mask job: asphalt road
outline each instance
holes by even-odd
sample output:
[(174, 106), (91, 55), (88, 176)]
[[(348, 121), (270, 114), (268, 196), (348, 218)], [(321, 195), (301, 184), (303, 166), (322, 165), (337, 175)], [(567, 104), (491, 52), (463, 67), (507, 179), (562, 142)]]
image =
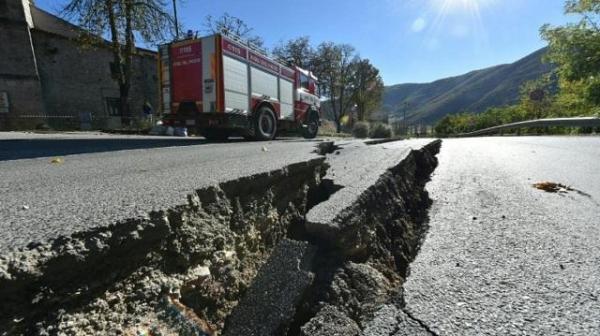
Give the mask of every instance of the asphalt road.
[(16, 132), (0, 133), (0, 161), (44, 157), (95, 153), (125, 150), (198, 145), (210, 143), (202, 138), (195, 138), (143, 136), (114, 135), (103, 133), (80, 132), (48, 134)]
[[(40, 242), (87, 229), (112, 224), (120, 220), (144, 216), (152, 210), (163, 209), (186, 203), (186, 196), (197, 189), (245, 176), (276, 170), (288, 165), (316, 158), (315, 150), (316, 142), (299, 139), (268, 142), (244, 142), (234, 141), (226, 143), (206, 144), (203, 140), (159, 137), (114, 136), (98, 134), (40, 135), (17, 133), (0, 133), (0, 152), (3, 158), (0, 162), (0, 252), (23, 247), (32, 242)], [(52, 158), (59, 155), (63, 163), (51, 163)], [(32, 157), (36, 158), (10, 160), (6, 158)], [(41, 148), (31, 147), (40, 143), (44, 144)], [(64, 155), (70, 153), (86, 153), (74, 155)]]
[[(597, 335), (600, 330), (600, 137), (512, 137), (444, 140), (439, 158), (440, 164), (427, 188), (434, 200), (429, 233), (416, 260), (411, 265), (411, 272), (405, 287), (406, 309), (438, 335)], [(532, 183), (550, 181), (564, 184), (579, 190), (561, 194), (549, 193), (533, 188)]]
[[(439, 335), (593, 335), (600, 330), (600, 151), (600, 137), (501, 137), (444, 140), (439, 156), (440, 164), (427, 188), (434, 202), (430, 215), (430, 229), (405, 285), (406, 311)], [(162, 209), (185, 203), (186, 195), (199, 188), (244, 176), (279, 169), (287, 165), (316, 158), (314, 141), (292, 140), (262, 143), (236, 142), (209, 145), (196, 139), (121, 137), (101, 135), (28, 135), (13, 133), (0, 136), (0, 253), (28, 244), (146, 214), (153, 209)], [(380, 150), (363, 150), (350, 141), (339, 143), (346, 148), (337, 159), (343, 167), (351, 152), (357, 153), (354, 164), (370, 161), (379, 153), (404, 148), (405, 144), (383, 144)], [(531, 186), (542, 181), (558, 182), (576, 189), (563, 194), (546, 193)], [(31, 148), (45, 139), (53, 141), (54, 146)], [(51, 163), (51, 157), (61, 155), (62, 163)], [(343, 178), (343, 170), (332, 169), (331, 173)], [(100, 145), (83, 140), (100, 140)]]

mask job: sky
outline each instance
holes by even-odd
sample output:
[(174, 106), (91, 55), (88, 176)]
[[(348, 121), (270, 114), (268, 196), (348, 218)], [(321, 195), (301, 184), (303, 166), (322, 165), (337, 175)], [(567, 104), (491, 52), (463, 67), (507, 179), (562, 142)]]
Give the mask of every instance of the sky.
[[(421, 83), (466, 73), (470, 71), (504, 63), (512, 63), (546, 45), (539, 35), (539, 29), (544, 24), (560, 25), (577, 18), (563, 15), (564, 0), (184, 0), (178, 7), (179, 17), (185, 29), (203, 31), (205, 16), (210, 15), (217, 17), (226, 12), (243, 20), (265, 41), (266, 47), (271, 48), (282, 41), (301, 36), (309, 36), (315, 45), (324, 41), (352, 44), (363, 58), (368, 58), (380, 71), (386, 85), (405, 83)], [(56, 14), (65, 0), (36, 0), (36, 6)]]

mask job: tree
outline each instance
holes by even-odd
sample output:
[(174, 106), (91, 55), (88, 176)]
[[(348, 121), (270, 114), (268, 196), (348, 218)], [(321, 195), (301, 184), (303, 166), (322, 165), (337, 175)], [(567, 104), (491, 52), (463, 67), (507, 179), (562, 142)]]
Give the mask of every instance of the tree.
[(383, 80), (379, 74), (379, 70), (372, 65), (368, 59), (362, 59), (353, 63), (353, 82), (354, 92), (352, 96), (352, 101), (355, 103), (357, 112), (357, 119), (360, 121), (366, 121), (369, 115), (380, 106), (382, 99), (384, 87)]
[(545, 24), (541, 29), (541, 36), (550, 43), (547, 59), (557, 65), (560, 79), (561, 91), (568, 91), (568, 87), (573, 83), (578, 87), (581, 97), (591, 105), (600, 105), (600, 0), (567, 0), (565, 7), (565, 14), (580, 15), (580, 22), (558, 27), (553, 27)]
[(354, 47), (347, 44), (336, 44), (332, 42), (323, 42), (318, 46), (314, 60), (314, 71), (319, 79), (321, 94), (329, 98), (329, 104), (331, 105), (332, 117), (336, 125), (337, 132), (341, 133), (342, 118), (347, 115), (353, 103), (352, 99), (354, 87), (352, 79), (353, 75), (354, 64), (357, 60)]
[(330, 116), (337, 126), (337, 132), (341, 131), (342, 122), (355, 106), (360, 120), (365, 120), (369, 114), (379, 107), (383, 92), (383, 82), (379, 74), (379, 70), (372, 65), (369, 60), (362, 60), (357, 56), (353, 47), (347, 44), (337, 44), (333, 42), (323, 42), (316, 48), (312, 47), (309, 36), (303, 36), (283, 42), (273, 49), (273, 54), (291, 66), (297, 66), (312, 71), (319, 80), (319, 90), (321, 95), (328, 99), (323, 105), (323, 110), (328, 111)]
[(314, 65), (315, 51), (310, 42), (310, 38), (307, 36), (303, 36), (295, 39), (292, 39), (275, 47), (272, 53), (275, 56), (286, 62), (288, 66), (297, 66), (307, 70), (313, 70)]
[(205, 19), (204, 25), (206, 33), (219, 33), (223, 32), (226, 34), (234, 34), (261, 48), (264, 46), (264, 42), (262, 38), (253, 34), (253, 28), (251, 28), (241, 19), (225, 12), (221, 17), (215, 18), (209, 14)]
[(451, 135), (455, 133), (453, 119), (452, 115), (446, 115), (445, 117), (438, 121), (434, 127), (434, 130), (437, 135), (444, 136)]
[(119, 87), (121, 112), (123, 116), (130, 117), (129, 100), (129, 94), (133, 69), (133, 58), (137, 51), (135, 44), (135, 36), (139, 36), (145, 43), (155, 43), (165, 40), (167, 33), (173, 32), (172, 18), (167, 10), (167, 6), (164, 0), (72, 0), (63, 7), (63, 15), (76, 20), (80, 26), (86, 30), (82, 35), (86, 38), (82, 40), (103, 44), (104, 42), (102, 36), (110, 35), (110, 45), (113, 55), (113, 62), (111, 66), (112, 75)]
[(519, 121), (544, 118), (550, 116), (552, 108), (554, 104), (556, 87), (556, 80), (555, 75), (549, 74), (550, 75), (545, 75), (535, 80), (528, 81), (523, 84), (520, 89), (520, 102), (517, 106), (522, 113)]

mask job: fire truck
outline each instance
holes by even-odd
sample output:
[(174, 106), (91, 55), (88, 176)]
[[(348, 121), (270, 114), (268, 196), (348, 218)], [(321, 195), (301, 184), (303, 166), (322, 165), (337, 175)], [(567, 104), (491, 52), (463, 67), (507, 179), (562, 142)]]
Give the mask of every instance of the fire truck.
[(300, 131), (305, 138), (314, 138), (317, 134), (320, 123), (320, 100), (318, 95), (317, 78), (309, 71), (296, 67), (289, 67), (270, 57), (265, 52), (235, 36), (222, 33), (199, 38), (193, 37), (159, 46), (159, 73), (161, 108), (164, 126), (185, 127), (211, 140), (223, 140), (233, 135), (242, 136), (246, 139), (261, 140), (272, 140), (282, 130)]

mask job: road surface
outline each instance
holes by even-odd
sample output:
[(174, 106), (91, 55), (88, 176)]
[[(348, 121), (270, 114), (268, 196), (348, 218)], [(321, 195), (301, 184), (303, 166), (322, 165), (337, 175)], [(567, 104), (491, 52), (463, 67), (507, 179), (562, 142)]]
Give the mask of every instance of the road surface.
[[(164, 209), (186, 203), (186, 196), (195, 190), (221, 182), (278, 169), (291, 164), (306, 161), (319, 156), (314, 152), (317, 141), (309, 141), (300, 139), (269, 142), (250, 142), (206, 143), (203, 139), (185, 138), (121, 136), (95, 134), (55, 135), (41, 135), (17, 133), (0, 133), (0, 252), (23, 247), (32, 242), (40, 242), (95, 227), (108, 225), (120, 220), (144, 216), (153, 209)], [(50, 163), (57, 154), (62, 159), (62, 163)]]
[[(409, 276), (404, 288), (407, 315), (402, 318), (406, 327), (389, 335), (415, 334), (460, 335), (593, 335), (600, 330), (600, 155), (600, 137), (494, 137), (444, 140), (439, 157), (439, 166), (427, 187), (434, 202), (430, 212), (429, 232), (415, 261), (411, 264)], [(154, 209), (163, 209), (185, 203), (186, 195), (199, 188), (244, 176), (270, 171), (315, 158), (315, 141), (293, 140), (270, 142), (242, 142), (211, 144), (195, 139), (124, 137), (97, 135), (27, 135), (13, 133), (0, 135), (0, 253), (38, 241), (42, 241), (145, 214)], [(329, 156), (332, 161), (354, 160), (372, 164), (381, 152), (360, 150), (350, 141), (338, 156)], [(561, 183), (574, 189), (563, 193), (549, 193), (533, 188), (532, 184), (545, 181)], [(393, 151), (396, 144), (383, 144), (381, 150)], [(53, 156), (60, 156), (63, 161), (51, 164)], [(333, 169), (331, 173), (342, 174), (340, 170)]]
[[(427, 188), (434, 202), (430, 215), (430, 230), (418, 256), (411, 266), (411, 271), (405, 287), (406, 310), (438, 335), (594, 335), (600, 331), (600, 168), (600, 137), (498, 137), (444, 140), (439, 158), (439, 166)], [(559, 182), (578, 190), (565, 193), (549, 193), (533, 188), (532, 184), (543, 181)]]

